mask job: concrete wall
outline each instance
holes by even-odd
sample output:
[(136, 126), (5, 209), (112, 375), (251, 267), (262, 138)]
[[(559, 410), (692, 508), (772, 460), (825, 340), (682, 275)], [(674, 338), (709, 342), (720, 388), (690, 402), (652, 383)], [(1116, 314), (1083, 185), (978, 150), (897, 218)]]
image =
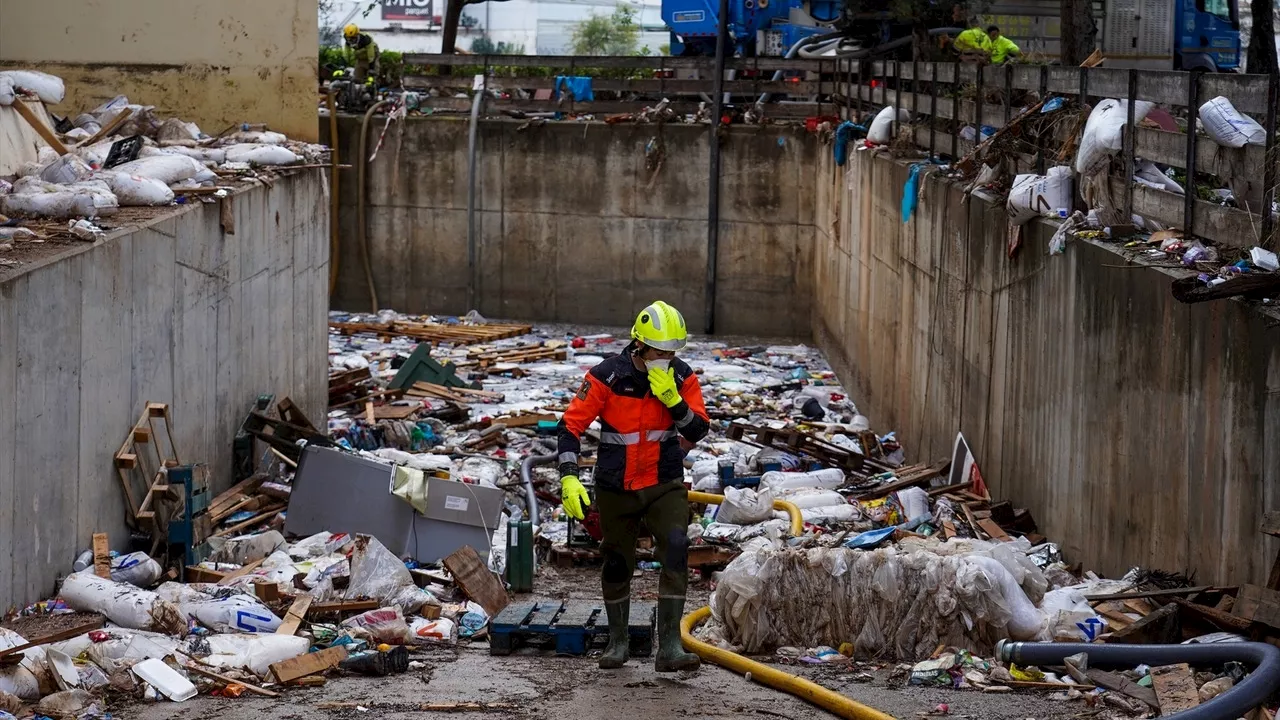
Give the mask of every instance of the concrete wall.
[(1116, 576), (1133, 565), (1194, 572), (1198, 582), (1264, 583), (1280, 543), (1257, 532), (1262, 512), (1280, 507), (1280, 313), (1228, 300), (1186, 306), (1171, 298), (1169, 273), (1130, 267), (1112, 247), (1073, 241), (1063, 256), (1047, 256), (1048, 223), (1037, 223), (1018, 257), (1006, 259), (1005, 210), (930, 179), (912, 222), (901, 222), (900, 203), (908, 169), (903, 164), (854, 152), (846, 170), (824, 158), (819, 182), (813, 326), (815, 337), (859, 404), (880, 428), (898, 430), (912, 456), (923, 461), (949, 456), (958, 429), (970, 441), (993, 494), (1031, 509), (1044, 534), (1061, 543), (1068, 559)]
[(40, 69), (60, 76), (67, 82), (67, 97), (55, 110), (75, 117), (122, 93), (133, 102), (155, 106), (162, 117), (174, 116), (197, 123), (206, 133), (215, 134), (234, 122), (264, 123), (297, 139), (316, 140), (318, 35), (317, 0), (220, 0), (216, 2), (175, 2), (171, 0), (81, 0), (64, 8), (39, 0), (0, 0), (0, 66)]
[[(627, 324), (646, 303), (661, 297), (679, 307), (692, 327), (701, 329), (705, 294), (708, 151), (705, 127), (588, 123), (554, 123), (522, 129), (520, 121), (482, 121), (479, 131), (477, 230), (480, 273), (477, 307), (486, 316), (580, 323)], [(724, 141), (716, 331), (806, 338), (809, 329), (814, 207), (814, 157), (821, 153), (815, 137), (795, 128), (735, 128)], [(467, 217), (468, 123), (463, 119), (414, 118), (391, 131), (369, 171), (367, 228), (379, 305), (413, 313), (465, 313), (468, 309)], [(371, 305), (356, 240), (355, 168), (342, 176), (341, 267), (333, 302), (335, 309), (368, 311)], [(359, 118), (341, 118), (342, 162), (356, 162), (360, 128)], [(646, 169), (646, 144), (657, 137), (666, 157), (655, 174)], [(371, 148), (383, 121), (370, 127)]]
[(0, 608), (27, 603), (53, 594), (56, 578), (69, 572), (77, 554), (89, 546), (92, 532), (109, 532), (114, 549), (126, 547), (125, 504), (112, 459), (148, 400), (171, 404), (175, 443), (182, 461), (209, 464), (217, 492), (229, 486), (232, 436), (260, 392), (292, 397), (317, 423), (323, 420), (327, 399), (326, 326), (328, 261), (327, 193), (318, 170), (279, 179), (273, 189), (255, 188), (234, 196), (235, 235), (223, 233), (217, 204), (198, 204), (163, 212), (139, 229), (120, 231), (99, 242), (0, 276)]

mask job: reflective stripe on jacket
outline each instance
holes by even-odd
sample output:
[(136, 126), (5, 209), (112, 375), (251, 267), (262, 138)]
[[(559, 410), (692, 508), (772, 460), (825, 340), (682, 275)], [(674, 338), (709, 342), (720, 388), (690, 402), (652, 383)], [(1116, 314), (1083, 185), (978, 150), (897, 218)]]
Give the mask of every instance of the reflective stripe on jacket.
[(647, 374), (635, 368), (630, 348), (616, 356), (605, 360), (590, 370), (562, 418), (558, 442), (561, 475), (577, 475), (581, 436), (596, 418), (600, 420), (601, 438), (594, 475), (597, 487), (616, 490), (635, 490), (684, 478), (684, 453), (680, 446), (679, 437), (695, 443), (708, 434), (709, 422), (697, 376), (687, 363), (677, 358), (671, 364), (683, 400), (670, 410), (651, 393)]

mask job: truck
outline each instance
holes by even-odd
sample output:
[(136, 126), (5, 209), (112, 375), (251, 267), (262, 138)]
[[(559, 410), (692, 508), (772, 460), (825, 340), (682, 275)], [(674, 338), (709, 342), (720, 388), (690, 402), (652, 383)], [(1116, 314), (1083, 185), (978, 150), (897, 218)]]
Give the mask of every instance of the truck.
[[(1239, 0), (1104, 0), (1093, 3), (1100, 48), (1107, 59), (1106, 67), (1225, 72), (1239, 71), (1241, 60)], [(728, 21), (729, 53), (740, 56), (781, 56), (828, 57), (894, 54), (909, 59), (911, 26), (894, 18), (887, 0), (882, 8), (863, 0), (855, 13), (839, 0), (730, 0)], [(1026, 52), (1057, 58), (1061, 8), (1058, 0), (999, 0), (973, 4), (983, 25), (995, 24)], [(713, 55), (718, 25), (718, 0), (662, 0), (662, 17), (671, 31), (672, 55)], [(947, 18), (939, 18), (934, 30), (944, 29)]]

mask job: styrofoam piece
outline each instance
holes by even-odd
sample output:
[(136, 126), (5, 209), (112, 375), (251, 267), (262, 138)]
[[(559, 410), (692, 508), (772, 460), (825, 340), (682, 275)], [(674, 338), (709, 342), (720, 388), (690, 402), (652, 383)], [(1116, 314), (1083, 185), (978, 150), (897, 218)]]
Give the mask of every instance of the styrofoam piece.
[(164, 696), (175, 702), (182, 702), (195, 696), (198, 692), (194, 684), (159, 659), (146, 659), (134, 665), (131, 669), (133, 673), (153, 687)]

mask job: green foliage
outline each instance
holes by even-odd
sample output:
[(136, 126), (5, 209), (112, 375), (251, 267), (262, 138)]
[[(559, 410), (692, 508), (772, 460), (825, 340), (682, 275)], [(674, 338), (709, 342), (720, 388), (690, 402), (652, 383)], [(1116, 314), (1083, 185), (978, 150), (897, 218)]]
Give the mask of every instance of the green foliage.
[(403, 53), (396, 51), (384, 50), (379, 53), (379, 65), (377, 82), (380, 87), (400, 87), (404, 73), (404, 67)]
[(525, 50), (524, 45), (515, 43), (499, 42), (495, 43), (487, 36), (483, 35), (473, 40), (470, 49), (472, 53), (480, 55), (521, 55), (525, 54)]
[(625, 6), (617, 6), (612, 15), (604, 16), (593, 14), (587, 19), (578, 24), (573, 31), (572, 45), (575, 55), (596, 55), (623, 56), (637, 54), (640, 28), (635, 21), (635, 11)]
[(350, 67), (354, 65), (354, 54), (352, 50), (344, 46), (326, 46), (319, 49), (319, 63), (322, 68), (328, 67), (334, 70)]

